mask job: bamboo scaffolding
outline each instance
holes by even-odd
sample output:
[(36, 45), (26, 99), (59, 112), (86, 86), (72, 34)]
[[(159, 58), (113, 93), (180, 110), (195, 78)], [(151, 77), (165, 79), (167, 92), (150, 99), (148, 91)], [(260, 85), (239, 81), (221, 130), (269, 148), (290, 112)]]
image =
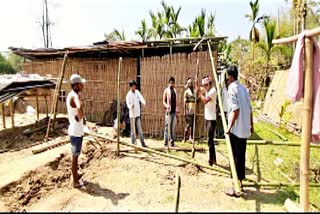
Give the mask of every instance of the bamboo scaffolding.
[[(313, 83), (313, 47), (313, 43), (311, 38), (320, 34), (320, 26), (311, 30), (304, 31), (305, 35), (305, 63), (304, 86), (304, 101), (302, 130), (302, 134), (300, 158), (300, 208), (304, 210), (304, 211), (308, 211), (309, 207), (309, 191), (308, 187), (310, 186), (309, 181), (309, 167), (310, 153), (311, 131), (312, 105)], [(280, 44), (291, 43), (297, 41), (299, 34), (291, 37), (276, 40), (272, 40), (273, 44)]]
[[(231, 145), (230, 140), (230, 136), (227, 134), (225, 134), (225, 136), (227, 147), (229, 159), (230, 166), (235, 189), (236, 194), (237, 193), (241, 192), (240, 184), (238, 179), (238, 175), (237, 175), (235, 163)], [(209, 50), (211, 63), (212, 67), (212, 71), (216, 85), (218, 94), (217, 92), (218, 97), (220, 112), (224, 112), (222, 104), (222, 99), (220, 91), (221, 91), (218, 79), (214, 62), (214, 57), (213, 59), (210, 43), (208, 40), (208, 44)], [(222, 113), (221, 115), (223, 126), (224, 132), (228, 131), (227, 130), (227, 125), (226, 121), (225, 114)]]
[(121, 70), (122, 61), (122, 57), (120, 57), (119, 60), (118, 76), (118, 80), (117, 95), (117, 155), (121, 154), (120, 153), (120, 142), (119, 144), (120, 140), (120, 110), (121, 112), (120, 105), (120, 96), (121, 96), (120, 92)]
[[(200, 163), (194, 160), (192, 160), (177, 156), (166, 153), (159, 152), (149, 148), (141, 147), (128, 143), (121, 141), (118, 143), (127, 146), (132, 147), (145, 152), (157, 154), (157, 155), (173, 159), (193, 164), (199, 166), (203, 168), (209, 169), (217, 172), (229, 175), (231, 173), (223, 168), (216, 168), (219, 166), (215, 166), (215, 167)], [(117, 143), (118, 141), (116, 140), (101, 134), (91, 133), (86, 133), (91, 136), (107, 140), (111, 142), (113, 142)]]

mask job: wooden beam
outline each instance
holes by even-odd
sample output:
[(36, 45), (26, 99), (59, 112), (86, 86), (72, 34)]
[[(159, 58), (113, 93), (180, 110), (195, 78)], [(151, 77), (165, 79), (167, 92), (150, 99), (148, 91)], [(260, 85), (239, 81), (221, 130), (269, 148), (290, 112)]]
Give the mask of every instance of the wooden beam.
[(12, 128), (16, 127), (15, 126), (14, 121), (14, 112), (13, 99), (11, 99), (9, 104), (10, 106), (10, 112), (11, 120)]
[[(238, 179), (238, 175), (237, 175), (235, 163), (231, 145), (230, 140), (230, 136), (227, 134), (225, 134), (225, 136), (227, 147), (229, 159), (233, 181), (235, 189), (236, 192), (239, 193), (241, 192), (240, 184)], [(213, 56), (212, 53), (211, 47), (209, 42), (208, 40), (208, 44), (209, 50), (211, 63), (213, 76), (216, 84), (217, 89), (218, 101), (220, 112), (224, 112), (222, 104), (221, 90), (218, 79), (216, 71), (216, 69)], [(228, 131), (227, 130), (227, 125), (226, 121), (225, 114), (221, 114), (224, 132)]]
[[(192, 152), (192, 149), (188, 148), (182, 148), (176, 147), (174, 148), (170, 148), (171, 151), (175, 151), (177, 152), (181, 151), (186, 152)], [(149, 148), (156, 151), (167, 151), (167, 148), (161, 147), (147, 147)], [(121, 149), (120, 152), (131, 152), (136, 151), (136, 149)], [(196, 148), (195, 151), (201, 152), (205, 152), (206, 150), (203, 148)]]
[(304, 211), (308, 211), (309, 207), (309, 170), (310, 148), (311, 136), (312, 120), (313, 88), (313, 41), (309, 38), (305, 38), (305, 60), (304, 95), (304, 99), (303, 117), (301, 141), (300, 170), (300, 206)]
[(5, 111), (5, 107), (4, 103), (1, 103), (2, 118), (3, 126), (4, 130), (6, 128), (6, 124)]

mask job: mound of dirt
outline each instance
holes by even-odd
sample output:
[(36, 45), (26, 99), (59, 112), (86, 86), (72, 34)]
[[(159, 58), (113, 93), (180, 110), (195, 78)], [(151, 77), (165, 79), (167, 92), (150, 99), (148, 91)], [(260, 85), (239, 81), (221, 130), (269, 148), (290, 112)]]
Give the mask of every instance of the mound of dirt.
[(199, 167), (193, 164), (187, 164), (184, 169), (185, 170), (183, 170), (186, 175), (195, 176), (193, 175), (198, 175), (200, 171)]
[[(49, 163), (42, 167), (25, 175), (20, 181), (10, 184), (0, 190), (0, 199), (6, 203), (4, 204), (13, 211), (22, 211), (39, 200), (41, 198), (49, 194), (54, 189), (65, 187), (71, 187), (71, 155), (60, 154), (62, 155), (54, 161)], [(106, 147), (107, 144), (97, 144), (90, 141), (86, 143), (83, 151), (84, 157), (79, 159), (79, 164), (80, 168), (79, 173), (81, 177), (84, 172), (85, 174), (85, 169), (89, 166), (91, 162), (105, 158), (117, 158), (116, 154)]]

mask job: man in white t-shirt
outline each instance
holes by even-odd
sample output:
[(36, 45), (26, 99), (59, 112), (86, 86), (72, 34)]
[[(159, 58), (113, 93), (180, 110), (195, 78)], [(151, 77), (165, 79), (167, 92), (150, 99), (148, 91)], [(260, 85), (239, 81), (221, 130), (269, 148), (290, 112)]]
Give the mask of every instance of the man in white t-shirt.
[(72, 164), (73, 188), (79, 188), (85, 185), (83, 181), (79, 181), (78, 168), (78, 157), (81, 152), (84, 133), (84, 118), (83, 107), (81, 99), (79, 94), (83, 89), (83, 85), (86, 81), (77, 74), (73, 74), (70, 78), (70, 82), (72, 89), (69, 93), (66, 100), (67, 109), (69, 122), (68, 133), (69, 134), (72, 148), (71, 147), (72, 155)]
[(131, 130), (131, 140), (132, 144), (136, 144), (136, 137), (135, 128), (137, 128), (137, 129), (142, 147), (147, 147), (145, 144), (142, 130), (141, 126), (140, 113), (140, 102), (144, 105), (146, 104), (145, 100), (141, 94), (136, 88), (136, 81), (131, 79), (129, 83), (130, 89), (126, 96), (126, 102), (127, 106), (129, 109), (129, 114)]
[(208, 133), (209, 158), (208, 162), (211, 167), (213, 164), (217, 164), (214, 140), (214, 136), (216, 123), (216, 103), (217, 93), (216, 89), (212, 85), (212, 79), (207, 74), (202, 80), (202, 85), (204, 88), (204, 90), (197, 90), (198, 95), (203, 103), (205, 104), (205, 112), (204, 114), (206, 122), (206, 126)]

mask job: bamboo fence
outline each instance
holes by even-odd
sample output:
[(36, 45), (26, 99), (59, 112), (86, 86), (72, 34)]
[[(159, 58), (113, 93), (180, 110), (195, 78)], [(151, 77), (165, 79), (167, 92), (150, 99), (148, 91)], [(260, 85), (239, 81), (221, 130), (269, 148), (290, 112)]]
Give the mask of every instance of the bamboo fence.
[[(110, 108), (112, 101), (117, 99), (117, 83), (118, 59), (95, 60), (93, 59), (68, 59), (68, 63), (66, 69), (64, 81), (61, 88), (62, 92), (61, 96), (59, 98), (57, 113), (65, 113), (67, 112), (65, 100), (67, 95), (70, 90), (70, 84), (67, 82), (73, 73), (78, 73), (83, 78), (87, 80), (82, 96), (85, 114), (88, 120), (96, 122), (101, 122), (106, 111)], [(29, 73), (36, 73), (40, 75), (57, 78), (62, 64), (62, 60), (56, 60), (54, 61), (46, 61), (38, 62), (36, 61), (24, 64), (23, 67), (24, 72)], [(124, 59), (121, 74), (121, 101), (125, 101), (125, 97), (129, 88), (128, 83), (130, 79), (136, 79), (137, 71), (137, 59)], [(39, 109), (41, 113), (46, 113), (45, 99), (39, 97)], [(35, 98), (28, 98), (31, 105), (35, 106), (36, 102)], [(53, 98), (53, 91), (51, 95), (48, 99), (48, 105), (51, 106)]]
[[(188, 77), (194, 78), (197, 65), (197, 58), (199, 58), (199, 76), (200, 80), (205, 74), (211, 74), (211, 69), (210, 58), (208, 52), (192, 52), (191, 54), (181, 53), (171, 55), (166, 55), (162, 57), (150, 57), (141, 59), (141, 91), (146, 101), (146, 105), (142, 110), (142, 115), (141, 117), (143, 130), (147, 136), (154, 137), (163, 137), (165, 122), (164, 120), (165, 116), (165, 109), (162, 103), (162, 98), (163, 92), (168, 85), (168, 81), (171, 75), (176, 79), (177, 102), (177, 106), (180, 112), (177, 115), (176, 137), (180, 138), (183, 137), (185, 124), (183, 108), (183, 102), (184, 86)], [(196, 114), (196, 130), (195, 137), (200, 138), (206, 136), (204, 116), (204, 103), (199, 102)]]

